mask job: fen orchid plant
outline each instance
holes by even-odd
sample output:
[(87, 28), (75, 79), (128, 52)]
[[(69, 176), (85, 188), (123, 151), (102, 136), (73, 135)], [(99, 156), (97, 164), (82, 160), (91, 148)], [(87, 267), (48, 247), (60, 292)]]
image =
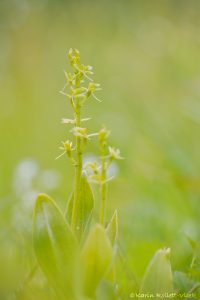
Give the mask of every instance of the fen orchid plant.
[[(104, 127), (97, 133), (90, 133), (85, 124), (91, 119), (87, 117), (82, 117), (82, 107), (88, 103), (90, 98), (100, 101), (95, 94), (100, 90), (100, 84), (94, 82), (92, 78), (93, 72), (91, 66), (82, 64), (80, 60), (80, 54), (78, 50), (74, 49), (70, 49), (68, 55), (72, 70), (71, 73), (65, 72), (65, 85), (61, 92), (66, 97), (68, 106), (71, 106), (73, 114), (72, 118), (63, 118), (62, 123), (70, 127), (69, 131), (71, 138), (63, 141), (60, 147), (61, 152), (57, 158), (64, 156), (68, 157), (75, 169), (75, 179), (74, 190), (70, 198), (65, 213), (61, 212), (54, 200), (44, 194), (39, 194), (36, 200), (34, 218), (34, 247), (37, 259), (50, 284), (54, 289), (58, 299), (86, 299), (83, 297), (88, 297), (92, 298), (96, 297), (97, 289), (101, 281), (105, 278), (110, 278), (114, 279), (114, 253), (113, 249), (114, 245), (117, 241), (117, 214), (115, 211), (109, 223), (106, 219), (107, 185), (112, 178), (107, 178), (107, 171), (114, 159), (122, 159), (119, 149), (116, 149), (108, 145), (108, 139), (110, 132)], [(100, 162), (88, 162), (83, 166), (83, 155), (88, 143), (94, 137), (99, 145), (99, 150)], [(98, 220), (91, 225), (93, 217), (94, 199), (93, 193), (89, 181), (100, 185), (101, 205)], [(116, 292), (113, 279), (113, 291)]]
[[(61, 92), (66, 98), (68, 107), (72, 107), (73, 117), (62, 118), (62, 122), (65, 126), (69, 126), (69, 132), (72, 137), (67, 136), (66, 140), (61, 143), (59, 158), (66, 156), (75, 168), (75, 180), (74, 189), (66, 206), (66, 211), (62, 212), (54, 200), (45, 194), (39, 194), (35, 202), (34, 215), (33, 236), (34, 248), (38, 264), (47, 278), (49, 284), (53, 289), (55, 294), (54, 299), (63, 300), (87, 300), (138, 299), (139, 295), (153, 294), (155, 299), (159, 299), (158, 293), (173, 293), (172, 273), (169, 257), (170, 249), (162, 249), (157, 252), (149, 265), (142, 281), (137, 290), (130, 294), (131, 286), (125, 292), (121, 287), (121, 283), (118, 274), (117, 262), (118, 252), (118, 218), (116, 210), (109, 219), (107, 213), (107, 186), (112, 177), (108, 177), (108, 170), (113, 161), (122, 159), (119, 149), (110, 146), (108, 140), (110, 133), (104, 125), (98, 132), (89, 132), (86, 125), (89, 120), (88, 116), (82, 116), (82, 107), (88, 104), (92, 99), (101, 102), (97, 95), (101, 85), (94, 82), (92, 67), (81, 63), (79, 50), (70, 49), (68, 55), (72, 71), (64, 73), (66, 82)], [(87, 146), (93, 138), (99, 146), (99, 161), (93, 161), (83, 164), (83, 156)], [(91, 187), (93, 183), (99, 185), (101, 203), (97, 219), (93, 214), (95, 200)], [(167, 299), (166, 295), (161, 299)]]

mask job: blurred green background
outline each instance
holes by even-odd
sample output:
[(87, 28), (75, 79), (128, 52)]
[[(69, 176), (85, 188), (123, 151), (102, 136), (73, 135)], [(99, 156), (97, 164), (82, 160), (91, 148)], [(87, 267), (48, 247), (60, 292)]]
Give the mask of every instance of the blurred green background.
[[(98, 96), (104, 101), (100, 103), (92, 99), (86, 104), (85, 115), (93, 118), (88, 125), (93, 132), (105, 123), (112, 131), (111, 144), (120, 148), (124, 160), (119, 162), (116, 167), (118, 175), (109, 187), (109, 197), (108, 218), (116, 206), (119, 212), (120, 234), (120, 241), (127, 260), (127, 265), (131, 273), (140, 280), (147, 263), (157, 249), (166, 246), (172, 248), (172, 262), (174, 270), (186, 268), (191, 258), (191, 252), (186, 239), (186, 234), (198, 240), (200, 231), (200, 160), (199, 156), (200, 138), (200, 0), (174, 0), (108, 1), (20, 0), (0, 0), (0, 97), (1, 101), (0, 118), (0, 156), (1, 160), (0, 173), (0, 207), (1, 211), (0, 228), (0, 265), (1, 296), (8, 291), (12, 294), (24, 280), (34, 264), (34, 256), (32, 252), (31, 229), (33, 200), (37, 192), (46, 192), (52, 195), (63, 209), (73, 186), (73, 170), (67, 159), (54, 160), (59, 153), (58, 147), (61, 141), (69, 137), (67, 128), (60, 124), (61, 117), (71, 117), (72, 112), (64, 96), (58, 94), (64, 83), (63, 69), (69, 70), (66, 53), (71, 46), (80, 50), (83, 63), (93, 65), (97, 82), (101, 83), (103, 89)], [(91, 143), (87, 149), (88, 156), (97, 151), (97, 147)], [(36, 286), (42, 285), (37, 278)], [(37, 299), (43, 299), (40, 293)]]

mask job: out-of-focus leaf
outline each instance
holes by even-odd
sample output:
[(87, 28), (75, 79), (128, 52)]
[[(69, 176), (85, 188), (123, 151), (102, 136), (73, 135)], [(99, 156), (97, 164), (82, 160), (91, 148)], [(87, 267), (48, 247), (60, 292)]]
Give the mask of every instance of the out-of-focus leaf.
[(110, 267), (113, 255), (112, 248), (111, 244), (106, 234), (104, 227), (98, 224), (96, 224), (91, 230), (85, 243), (82, 252), (82, 257), (81, 255), (82, 261), (83, 276), (84, 284), (84, 292), (86, 296), (92, 297), (95, 295), (95, 291), (99, 283), (103, 279)]
[(102, 280), (102, 281), (98, 287), (96, 292), (96, 296), (97, 300), (117, 300), (120, 298), (117, 296), (117, 292), (115, 287), (113, 283), (109, 281), (105, 280)]
[(194, 240), (188, 235), (186, 235), (188, 241), (194, 253), (196, 251), (197, 247), (197, 242)]
[[(80, 187), (79, 192), (79, 196), (77, 214), (76, 233), (79, 238), (82, 237), (83, 234), (91, 218), (92, 212), (94, 205), (94, 197), (90, 186), (88, 182), (87, 177), (85, 173), (83, 173), (81, 177)], [(66, 213), (67, 213), (67, 218), (70, 224), (71, 222), (74, 199), (74, 193), (73, 193), (69, 201)]]
[(77, 251), (77, 247), (75, 239), (68, 225), (56, 204), (51, 198), (44, 194), (39, 194), (36, 200), (34, 214), (34, 229), (33, 236), (34, 248), (37, 259), (40, 266), (47, 278), (49, 282), (55, 290), (59, 300), (64, 299), (68, 299), (72, 300), (76, 299), (75, 294), (78, 287), (78, 281), (75, 287), (75, 278)]
[(182, 293), (187, 292), (193, 287), (194, 283), (194, 281), (189, 278), (188, 275), (182, 272), (176, 271), (175, 273), (174, 271), (173, 278), (174, 288), (176, 293)]
[(114, 245), (118, 237), (118, 218), (117, 211), (116, 209), (106, 229), (107, 234), (110, 240), (112, 245)]
[[(148, 294), (152, 293), (154, 296), (153, 300), (154, 299), (160, 299), (160, 298), (159, 294), (172, 293), (173, 291), (173, 283), (171, 267), (170, 258), (170, 249), (161, 249), (156, 252), (156, 253), (153, 258), (150, 262), (143, 279), (140, 290), (140, 293)], [(168, 298), (167, 296), (162, 298), (162, 299), (167, 300)]]
[(190, 277), (194, 279), (194, 281), (196, 281), (200, 282), (200, 271), (198, 263), (195, 267), (196, 268), (189, 269), (189, 275), (192, 276)]

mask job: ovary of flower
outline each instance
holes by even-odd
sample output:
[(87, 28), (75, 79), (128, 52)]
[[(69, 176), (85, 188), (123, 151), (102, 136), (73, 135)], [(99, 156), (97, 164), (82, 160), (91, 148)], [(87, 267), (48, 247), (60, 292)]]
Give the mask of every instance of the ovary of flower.
[(64, 73), (66, 78), (67, 84), (66, 83), (65, 88), (67, 85), (71, 85), (70, 86), (75, 84), (75, 75), (71, 73), (67, 73), (65, 70)]
[(120, 150), (113, 147), (110, 147), (109, 145), (108, 149), (109, 151), (109, 155), (110, 159), (113, 159), (111, 160), (116, 159), (116, 160), (119, 159), (123, 159), (123, 157), (121, 157), (120, 152)]
[(74, 97), (78, 95), (82, 95), (83, 94), (84, 96), (87, 90), (85, 87), (82, 87), (75, 89), (71, 87), (71, 92), (73, 97), (74, 95)]
[(86, 169), (88, 169), (92, 171), (94, 175), (95, 173), (95, 175), (99, 174), (99, 171), (101, 167), (100, 165), (99, 167), (96, 161), (94, 162), (89, 162), (84, 165), (84, 169), (88, 170)]
[(87, 92), (87, 96), (88, 98), (91, 94), (97, 101), (101, 102), (101, 100), (97, 98), (95, 94), (93, 93), (96, 91), (97, 91), (101, 90), (100, 85), (101, 84), (90, 82), (88, 85)]
[(71, 86), (70, 89), (71, 94), (65, 91), (67, 84), (64, 87), (60, 92), (63, 95), (67, 96), (72, 102), (74, 107), (75, 107), (74, 100), (76, 98), (84, 99), (88, 98), (92, 95), (94, 99), (100, 102), (101, 102), (101, 100), (97, 98), (94, 92), (101, 90), (100, 85), (101, 84), (90, 82), (87, 88), (86, 87), (82, 87), (75, 89)]
[(74, 104), (74, 99), (78, 99), (78, 97), (81, 101), (81, 99), (84, 100), (86, 99), (87, 95), (87, 88), (83, 87), (82, 87), (75, 89), (71, 87), (70, 91), (71, 93), (72, 94), (67, 94), (65, 95), (71, 99), (69, 100), (72, 100)]
[(99, 139), (100, 143), (104, 143), (107, 139), (110, 134), (110, 131), (108, 130), (104, 127), (99, 131)]
[(73, 66), (77, 69), (77, 70), (81, 76), (85, 76), (88, 80), (93, 81), (93, 79), (88, 76), (88, 74), (91, 75), (95, 74), (92, 72), (92, 66), (86, 66), (83, 64), (79, 65), (77, 64)]
[(73, 145), (71, 141), (67, 140), (66, 142), (62, 142), (62, 145), (64, 146), (59, 147), (60, 150), (64, 150), (63, 154), (62, 152), (58, 157), (55, 158), (57, 159), (64, 155), (65, 154), (67, 154), (70, 159), (71, 157), (71, 152), (74, 150)]

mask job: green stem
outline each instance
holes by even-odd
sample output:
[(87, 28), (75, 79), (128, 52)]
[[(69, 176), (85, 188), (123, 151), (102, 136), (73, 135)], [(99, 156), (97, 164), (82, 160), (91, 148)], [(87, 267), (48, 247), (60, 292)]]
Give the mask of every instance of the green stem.
[[(77, 222), (77, 213), (79, 202), (79, 197), (80, 185), (82, 170), (82, 158), (81, 141), (81, 137), (77, 136), (76, 137), (76, 156), (75, 175), (75, 188), (73, 205), (72, 214), (72, 218), (71, 225), (73, 230), (75, 231), (77, 230), (76, 226)], [(80, 127), (81, 123), (81, 116), (80, 105), (78, 101), (76, 102), (75, 117), (76, 123), (76, 127)]]
[(102, 182), (101, 187), (101, 206), (100, 223), (103, 225), (105, 225), (106, 212), (107, 198), (107, 185), (105, 181), (106, 181), (106, 157), (105, 159), (106, 153), (106, 143), (103, 143), (101, 147), (101, 157), (102, 155), (101, 162), (101, 178)]

